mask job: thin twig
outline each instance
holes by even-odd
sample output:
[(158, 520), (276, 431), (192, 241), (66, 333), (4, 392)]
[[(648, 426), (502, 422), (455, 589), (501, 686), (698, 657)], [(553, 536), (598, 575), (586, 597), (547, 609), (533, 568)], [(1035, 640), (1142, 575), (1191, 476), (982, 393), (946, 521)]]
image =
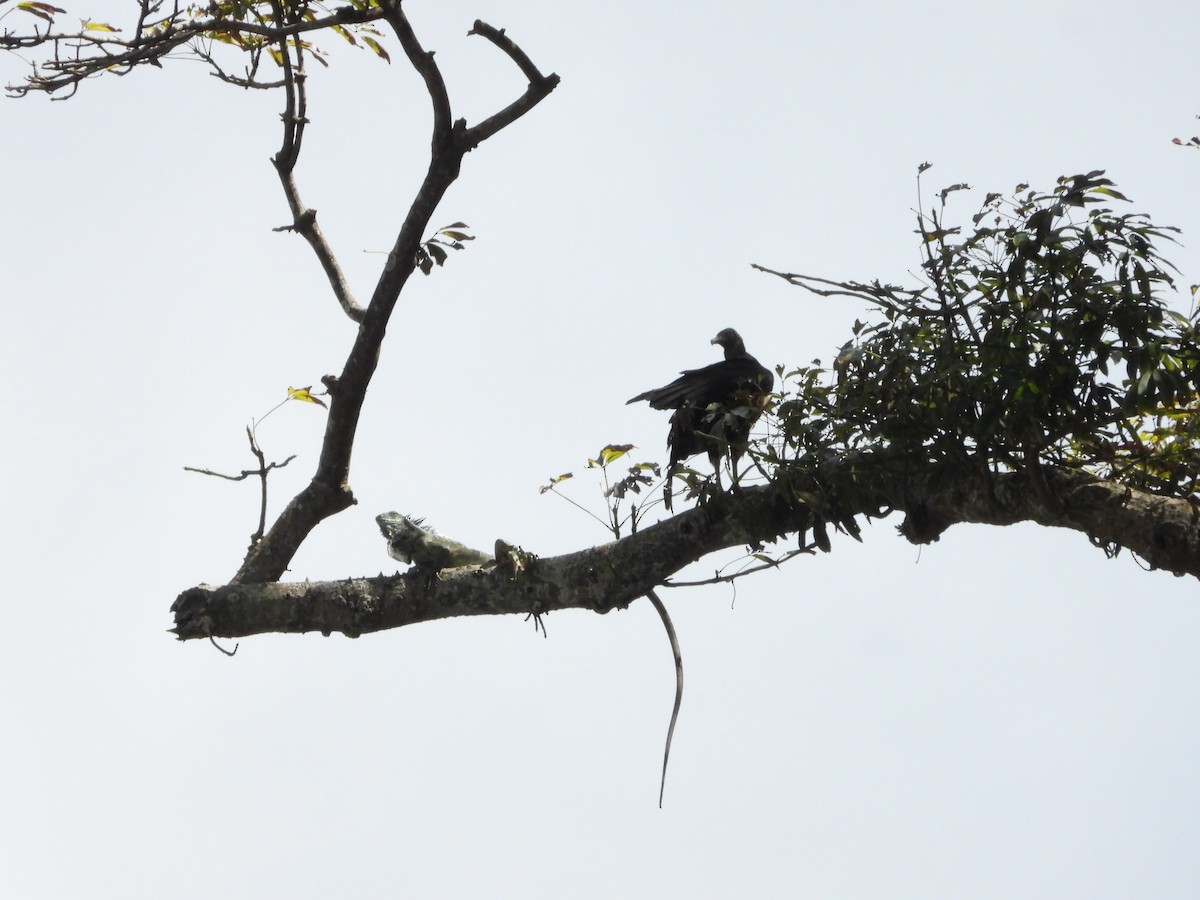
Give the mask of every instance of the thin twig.
[(674, 581), (664, 582), (661, 586), (665, 588), (674, 588), (704, 586), (726, 583), (731, 583), (742, 577), (769, 569), (774, 569), (798, 555), (815, 555), (812, 546), (789, 551), (778, 559), (741, 569), (731, 574), (723, 575), (718, 572), (712, 578), (692, 581)]
[(251, 548), (265, 535), (268, 493), (267, 489), (268, 469), (265, 462), (265, 456), (257, 443), (254, 430), (248, 426), (246, 430), (252, 452), (259, 461), (260, 467), (261, 498), (259, 523), (257, 531), (251, 536)]
[(184, 470), (232, 481), (241, 481), (253, 475), (259, 476), (261, 480), (260, 499), (260, 511), (258, 529), (251, 537), (251, 550), (265, 535), (267, 503), (268, 499), (267, 486), (268, 475), (271, 470), (284, 467), (297, 457), (294, 453), (281, 463), (273, 462), (268, 464), (262, 451), (257, 443), (254, 428), (248, 425), (246, 431), (251, 451), (260, 464), (257, 469), (242, 471), (237, 477), (206, 469), (185, 466)]
[[(262, 471), (258, 469), (250, 470), (244, 470), (239, 474), (235, 476), (222, 473), (208, 469), (188, 466), (184, 466), (183, 470), (199, 474), (206, 475), (232, 481), (241, 481), (253, 475), (260, 475)], [(282, 468), (296, 458), (295, 453), (282, 462), (273, 462), (267, 465), (268, 470), (278, 468)]]

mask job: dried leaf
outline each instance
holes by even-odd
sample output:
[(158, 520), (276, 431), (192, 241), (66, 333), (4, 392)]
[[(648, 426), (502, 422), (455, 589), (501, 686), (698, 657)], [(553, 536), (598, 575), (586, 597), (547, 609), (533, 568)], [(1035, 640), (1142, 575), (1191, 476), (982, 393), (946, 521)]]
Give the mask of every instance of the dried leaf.
[(390, 57), (386, 50), (372, 37), (364, 35), (363, 40), (377, 55), (390, 64)]
[(446, 251), (435, 242), (427, 242), (424, 247), (439, 267), (443, 265), (447, 257)]
[(48, 22), (53, 22), (53, 13), (65, 13), (66, 10), (53, 6), (51, 4), (39, 2), (31, 2), (27, 1), (18, 3), (16, 8), (36, 16)]
[(568, 472), (552, 478), (547, 485), (545, 485), (539, 488), (539, 493), (543, 494), (551, 490), (559, 483), (573, 477), (573, 474)]

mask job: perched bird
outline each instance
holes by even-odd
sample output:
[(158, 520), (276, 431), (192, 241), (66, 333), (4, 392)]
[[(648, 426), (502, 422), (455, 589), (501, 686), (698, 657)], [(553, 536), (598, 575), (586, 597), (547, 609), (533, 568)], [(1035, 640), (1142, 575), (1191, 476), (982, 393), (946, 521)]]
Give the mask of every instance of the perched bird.
[(672, 507), (671, 479), (678, 464), (701, 451), (706, 450), (720, 484), (720, 462), (723, 451), (728, 447), (734, 463), (744, 450), (751, 426), (757, 420), (774, 385), (774, 374), (746, 351), (743, 340), (735, 329), (725, 328), (710, 342), (724, 348), (724, 360), (702, 368), (683, 371), (678, 379), (663, 387), (647, 391), (632, 398), (627, 403), (647, 400), (653, 409), (673, 409), (668, 436), (670, 455), (664, 504), (669, 511)]

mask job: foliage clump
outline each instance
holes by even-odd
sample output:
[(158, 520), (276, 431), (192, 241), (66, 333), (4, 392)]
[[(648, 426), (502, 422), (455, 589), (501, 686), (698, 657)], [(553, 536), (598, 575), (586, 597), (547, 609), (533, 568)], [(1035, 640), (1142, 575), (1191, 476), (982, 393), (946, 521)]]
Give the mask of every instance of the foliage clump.
[(1200, 489), (1199, 347), (1200, 323), (1194, 301), (1187, 315), (1171, 308), (1174, 268), (1160, 253), (1159, 244), (1173, 241), (1178, 229), (1156, 226), (1143, 214), (1114, 212), (1112, 201), (1128, 202), (1099, 171), (1063, 178), (1047, 193), (1020, 184), (1010, 196), (989, 193), (967, 229), (947, 225), (945, 205), (962, 184), (942, 190), (931, 212), (917, 211), (923, 254), (920, 285), (911, 289), (880, 283), (835, 282), (809, 276), (775, 273), (817, 294), (851, 296), (869, 301), (880, 314), (873, 321), (859, 323), (829, 370), (817, 364), (788, 373), (792, 388), (779, 405), (780, 437), (759, 457), (772, 464), (796, 465), (878, 451), (916, 463), (945, 463), (994, 472), (1038, 469), (1042, 464), (1079, 469), (1156, 493), (1191, 499)]

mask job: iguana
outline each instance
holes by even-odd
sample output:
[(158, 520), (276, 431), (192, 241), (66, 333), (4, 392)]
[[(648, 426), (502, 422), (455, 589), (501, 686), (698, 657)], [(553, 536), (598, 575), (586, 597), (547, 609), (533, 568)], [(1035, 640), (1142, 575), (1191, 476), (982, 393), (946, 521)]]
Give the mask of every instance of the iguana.
[(377, 515), (376, 521), (387, 542), (389, 556), (401, 562), (410, 563), (423, 572), (433, 576), (443, 569), (492, 564), (496, 562), (494, 556), (466, 546), (459, 542), (436, 533), (431, 528), (423, 527), (423, 518), (413, 519), (393, 511)]

